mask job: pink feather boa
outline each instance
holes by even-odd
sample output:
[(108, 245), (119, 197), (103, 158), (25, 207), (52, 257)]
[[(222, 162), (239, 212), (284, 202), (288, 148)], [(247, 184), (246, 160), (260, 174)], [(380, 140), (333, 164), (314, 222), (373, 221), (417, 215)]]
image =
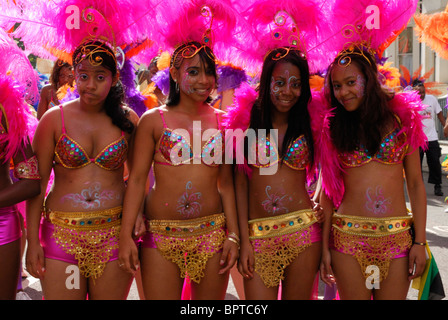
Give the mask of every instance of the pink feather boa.
[[(337, 151), (332, 142), (330, 134), (329, 120), (333, 115), (333, 109), (329, 105), (322, 92), (317, 92), (313, 99), (312, 103), (316, 109), (317, 117), (313, 118), (313, 126), (322, 129), (314, 132), (320, 132), (315, 137), (315, 147), (318, 151), (316, 159), (320, 164), (322, 179), (322, 187), (326, 194), (333, 202), (336, 208), (340, 206), (345, 190), (343, 180), (342, 180), (344, 171), (338, 159)], [(424, 107), (417, 92), (410, 91), (395, 94), (394, 98), (388, 104), (391, 111), (399, 117), (402, 127), (400, 132), (404, 132), (407, 136), (407, 142), (412, 153), (420, 147), (425, 148), (427, 139), (423, 131), (422, 118), (419, 113)]]
[[(29, 141), (31, 142), (37, 123), (37, 119), (32, 114), (29, 105), (25, 102), (21, 91), (15, 84), (12, 78), (0, 74), (0, 104), (3, 108), (4, 116), (6, 116), (5, 122), (7, 123), (7, 134), (0, 134), (0, 145), (6, 145), (5, 150), (1, 150), (1, 155), (4, 164), (12, 159), (24, 144), (25, 146)], [(3, 117), (3, 112), (0, 116)]]

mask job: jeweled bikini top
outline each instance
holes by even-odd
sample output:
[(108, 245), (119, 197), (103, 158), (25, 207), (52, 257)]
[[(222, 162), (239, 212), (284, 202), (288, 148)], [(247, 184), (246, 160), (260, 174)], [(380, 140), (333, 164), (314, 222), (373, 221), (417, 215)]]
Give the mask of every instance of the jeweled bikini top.
[[(304, 135), (303, 134), (290, 143), (282, 161), (284, 163), (289, 167), (295, 170), (304, 170), (307, 166), (309, 162), (309, 149)], [(251, 150), (252, 154), (256, 154), (256, 163), (251, 165), (257, 168), (265, 168), (279, 162), (279, 152), (277, 146), (269, 140), (268, 136), (265, 138), (261, 137), (257, 144), (255, 141), (250, 148), (255, 148), (258, 144), (258, 153), (256, 149)], [(268, 157), (271, 157), (270, 162)]]
[[(159, 146), (156, 152), (160, 152), (164, 162), (156, 162), (154, 163), (175, 166), (190, 163), (195, 157), (192, 149), (187, 139), (180, 134), (176, 134), (173, 130), (168, 128), (163, 115), (163, 111), (159, 109), (160, 114), (163, 122), (164, 130), (158, 142)], [(208, 157), (213, 158), (222, 159), (224, 147), (221, 127), (217, 112), (215, 110), (216, 118), (217, 116), (218, 129), (216, 133), (211, 136), (203, 146), (201, 152), (201, 162), (212, 167), (218, 166), (219, 164), (212, 161), (208, 163), (203, 160)], [(177, 151), (177, 156), (181, 159), (178, 163), (171, 160), (171, 154), (176, 147)], [(188, 157), (183, 157), (182, 151), (186, 151), (189, 155)], [(216, 147), (220, 144), (221, 148)]]
[(57, 161), (54, 161), (69, 169), (78, 169), (93, 163), (106, 170), (115, 170), (120, 168), (126, 160), (128, 145), (126, 138), (125, 140), (124, 132), (122, 132), (121, 137), (107, 146), (94, 158), (90, 158), (81, 146), (74, 140), (67, 135), (64, 123), (64, 119), (62, 106), (60, 106), (62, 123), (62, 133), (56, 144), (54, 153)]
[(401, 125), (399, 119), (396, 117), (397, 122), (394, 129), (384, 136), (379, 149), (375, 155), (371, 156), (368, 155), (368, 151), (362, 146), (351, 152), (344, 152), (337, 154), (340, 160), (343, 168), (358, 167), (374, 161), (386, 164), (398, 164), (402, 162), (406, 154), (408, 146), (407, 141), (407, 137), (405, 133), (401, 132)]

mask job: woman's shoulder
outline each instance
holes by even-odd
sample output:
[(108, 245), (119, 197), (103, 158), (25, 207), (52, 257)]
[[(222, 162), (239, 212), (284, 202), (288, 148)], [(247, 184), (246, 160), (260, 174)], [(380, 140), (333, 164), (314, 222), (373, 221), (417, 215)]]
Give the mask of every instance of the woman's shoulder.
[(138, 120), (139, 122), (139, 117), (138, 115), (133, 109), (126, 105), (123, 105), (123, 109), (125, 112), (127, 116), (127, 117), (132, 123), (137, 124)]
[(166, 112), (167, 111), (164, 105), (159, 107), (153, 108), (146, 111), (140, 116), (139, 121), (139, 126), (145, 125), (150, 126), (155, 126), (161, 122), (161, 111)]
[(41, 89), (41, 96), (50, 92), (53, 90), (53, 85), (51, 84), (48, 84), (44, 85)]

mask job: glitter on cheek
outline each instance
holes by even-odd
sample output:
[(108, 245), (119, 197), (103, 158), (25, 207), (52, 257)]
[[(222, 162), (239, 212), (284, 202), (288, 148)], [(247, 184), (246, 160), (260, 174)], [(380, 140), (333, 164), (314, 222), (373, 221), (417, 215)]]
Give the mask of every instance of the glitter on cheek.
[(356, 85), (355, 87), (357, 91), (357, 96), (358, 98), (362, 98), (364, 96), (365, 92), (365, 79), (359, 75), (357, 75), (356, 80)]
[(182, 88), (184, 92), (186, 92), (188, 94), (192, 94), (193, 92), (193, 90), (191, 86), (191, 76), (186, 72), (185, 71), (184, 76), (181, 85)]
[(277, 85), (275, 80), (274, 77), (271, 77), (271, 82), (270, 86), (271, 94), (276, 95), (278, 95), (280, 89)]

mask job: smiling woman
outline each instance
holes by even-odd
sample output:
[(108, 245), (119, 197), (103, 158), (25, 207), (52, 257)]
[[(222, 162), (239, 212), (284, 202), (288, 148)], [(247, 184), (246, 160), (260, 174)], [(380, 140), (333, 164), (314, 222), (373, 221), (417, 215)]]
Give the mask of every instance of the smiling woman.
[[(321, 200), (326, 216), (323, 231), (323, 252), (321, 266), (321, 276), (325, 283), (332, 284), (335, 278), (341, 299), (405, 299), (411, 280), (419, 276), (425, 264), (425, 250), (426, 198), (417, 149), (424, 143), (421, 118), (417, 111), (421, 109), (421, 102), (416, 92), (392, 93), (381, 87), (374, 58), (367, 48), (360, 48), (350, 51), (341, 51), (328, 69), (326, 91), (328, 110), (329, 125), (323, 125), (323, 139), (319, 149), (319, 158), (321, 162), (331, 159), (321, 168), (324, 191)], [(407, 192), (410, 199), (412, 215), (408, 214), (403, 187), (403, 171), (405, 175)], [(370, 278), (372, 267), (376, 271)], [(414, 233), (409, 232), (413, 223)]]
[[(308, 177), (313, 175), (314, 143), (308, 106), (311, 96), (308, 62), (304, 53), (296, 48), (280, 47), (269, 51), (264, 60), (258, 94), (249, 89), (237, 94), (235, 107), (229, 107), (228, 127), (233, 128), (238, 120), (231, 115), (249, 113), (248, 122), (240, 125), (245, 129), (258, 131), (270, 129), (278, 134), (276, 138), (271, 135), (264, 137), (258, 136), (258, 144), (250, 142), (245, 155), (249, 167), (235, 173), (237, 205), (241, 238), (241, 250), (238, 269), (244, 278), (245, 295), (247, 299), (278, 299), (281, 282), (281, 299), (310, 299), (321, 251), (319, 215), (313, 210), (314, 206), (306, 187)], [(261, 161), (249, 162), (249, 154), (256, 149), (259, 161), (269, 155), (275, 159), (263, 165)], [(260, 170), (278, 163), (278, 170), (267, 176)]]
[[(130, 173), (125, 199), (123, 227), (120, 237), (120, 260), (130, 272), (138, 269), (138, 251), (132, 240), (132, 229), (139, 207), (135, 205), (142, 202), (146, 180), (150, 167), (154, 164), (155, 185), (144, 200), (148, 231), (143, 238), (140, 256), (145, 299), (181, 299), (184, 277), (191, 279), (192, 299), (224, 299), (230, 269), (238, 257), (238, 232), (231, 165), (218, 161), (210, 161), (210, 149), (219, 159), (223, 157), (223, 131), (221, 125), (223, 112), (209, 105), (211, 92), (215, 89), (217, 77), (213, 51), (207, 45), (192, 41), (180, 45), (172, 54), (170, 68), (170, 89), (166, 105), (149, 111), (142, 116), (137, 129), (135, 142), (136, 162)], [(199, 134), (200, 138), (209, 130), (214, 131), (202, 146), (190, 146), (188, 137), (197, 134), (195, 125), (198, 121), (205, 132)]]

